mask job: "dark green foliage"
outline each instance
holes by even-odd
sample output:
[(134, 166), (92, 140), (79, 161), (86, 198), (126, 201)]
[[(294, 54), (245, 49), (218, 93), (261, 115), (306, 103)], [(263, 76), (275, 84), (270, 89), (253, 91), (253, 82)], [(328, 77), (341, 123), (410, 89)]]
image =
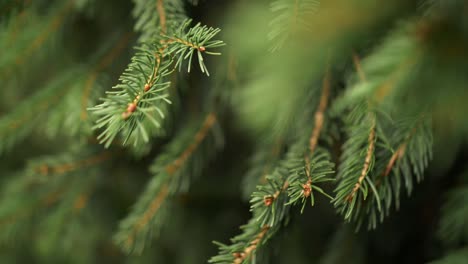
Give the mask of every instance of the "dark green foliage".
[[(328, 181), (332, 181), (334, 180), (328, 176), (334, 172), (334, 164), (330, 162), (330, 156), (324, 149), (319, 149), (310, 157), (297, 156), (297, 165), (291, 165), (291, 175), (289, 179), (288, 195), (290, 199), (289, 203), (293, 204), (302, 203), (301, 213), (304, 209), (308, 199), (310, 196), (311, 206), (313, 206), (315, 202), (314, 193), (317, 192), (322, 194), (331, 199), (332, 197), (325, 193), (323, 189), (317, 185)], [(307, 196), (303, 193), (310, 192)]]
[(145, 247), (145, 243), (152, 237), (159, 233), (161, 225), (167, 221), (167, 213), (171, 199), (176, 193), (187, 192), (193, 178), (199, 175), (207, 162), (212, 158), (223, 144), (215, 114), (211, 113), (201, 122), (195, 122), (184, 127), (179, 134), (175, 136), (175, 140), (155, 159), (150, 169), (153, 176), (147, 187), (133, 207), (132, 212), (119, 224), (119, 231), (115, 234), (115, 239), (118, 244), (122, 245), (125, 251), (141, 253)]
[(134, 0), (0, 1), (0, 228), (0, 263), (130, 263), (260, 263), (467, 263), (468, 223), (466, 169), (468, 73), (467, 1), (276, 0), (258, 1)]
[[(170, 104), (169, 95), (166, 90), (170, 87), (169, 76), (177, 66), (181, 67), (184, 60), (188, 60), (190, 70), (193, 54), (196, 49), (199, 61), (200, 69), (208, 74), (201, 52), (217, 56), (221, 53), (208, 52), (204, 49), (220, 47), (224, 44), (220, 41), (210, 41), (219, 31), (212, 28), (203, 27), (198, 24), (187, 30), (191, 20), (182, 23), (179, 29), (175, 32), (173, 37), (169, 37), (161, 44), (157, 42), (150, 44), (144, 44), (136, 49), (139, 50), (132, 59), (132, 62), (120, 78), (121, 84), (115, 86), (116, 91), (109, 91), (103, 103), (91, 109), (99, 117), (95, 129), (103, 129), (98, 139), (108, 147), (119, 133), (123, 133), (123, 144), (131, 143), (136, 147), (141, 139), (146, 144), (152, 134), (161, 134), (161, 124), (167, 113), (166, 104)], [(136, 131), (137, 135), (131, 136)]]
[(60, 99), (70, 91), (72, 87), (72, 81), (75, 81), (75, 76), (80, 73), (80, 69), (75, 69), (61, 74), (60, 77), (45, 85), (43, 89), (34, 94), (15, 107), (14, 111), (5, 116), (0, 117), (0, 136), (2, 139), (0, 142), (0, 155), (10, 150), (20, 141), (27, 137), (40, 122), (44, 122), (46, 119), (48, 114), (59, 104), (63, 103)]
[[(170, 67), (172, 63), (171, 59), (164, 56), (159, 50), (161, 46), (154, 44), (152, 45), (145, 45), (139, 48), (139, 52), (132, 58), (132, 62), (120, 78), (121, 84), (115, 86), (116, 91), (109, 91), (103, 103), (91, 109), (99, 118), (95, 127), (97, 129), (103, 129), (98, 139), (108, 147), (119, 133), (123, 132), (124, 138), (123, 144), (126, 144), (129, 139), (133, 139), (132, 144), (137, 145), (141, 139), (145, 142), (149, 141), (150, 133), (149, 128), (161, 128), (161, 120), (165, 117), (164, 104), (169, 104), (167, 89), (170, 85), (170, 82), (164, 80), (171, 72)], [(130, 105), (134, 105), (134, 112), (127, 111)], [(131, 137), (132, 133), (136, 130), (137, 136)]]

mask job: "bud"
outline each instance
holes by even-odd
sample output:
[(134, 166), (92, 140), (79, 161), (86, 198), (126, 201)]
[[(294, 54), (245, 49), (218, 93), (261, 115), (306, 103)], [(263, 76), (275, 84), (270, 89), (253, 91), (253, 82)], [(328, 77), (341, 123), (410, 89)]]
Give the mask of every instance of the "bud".
[(265, 196), (264, 198), (264, 202), (265, 206), (271, 206), (272, 202), (273, 204), (274, 198), (271, 196)]

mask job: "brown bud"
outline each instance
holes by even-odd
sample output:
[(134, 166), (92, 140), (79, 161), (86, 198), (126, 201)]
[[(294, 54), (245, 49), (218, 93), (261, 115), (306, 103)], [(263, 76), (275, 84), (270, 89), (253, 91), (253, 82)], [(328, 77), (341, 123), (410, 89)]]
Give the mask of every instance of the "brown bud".
[(137, 106), (136, 103), (130, 103), (129, 105), (128, 103), (127, 112), (132, 113), (136, 110)]
[(253, 250), (254, 248), (255, 250), (255, 246), (250, 246), (246, 248), (244, 252), (245, 252), (245, 254), (251, 255), (250, 254)]
[(132, 114), (128, 112), (124, 112), (122, 113), (122, 117), (124, 120), (128, 119), (128, 117)]
[(265, 196), (264, 198), (264, 202), (265, 206), (271, 206), (272, 202), (273, 204), (274, 198), (271, 196)]
[(199, 49), (199, 51), (203, 52), (207, 49), (203, 46), (200, 46)]
[(145, 84), (144, 89), (145, 92), (149, 91), (151, 87), (149, 84)]
[(232, 254), (234, 258), (240, 258), (240, 253), (239, 252), (235, 252)]
[(309, 183), (305, 184), (303, 186), (303, 194), (305, 197), (309, 197), (311, 193), (312, 189), (311, 191), (311, 187)]

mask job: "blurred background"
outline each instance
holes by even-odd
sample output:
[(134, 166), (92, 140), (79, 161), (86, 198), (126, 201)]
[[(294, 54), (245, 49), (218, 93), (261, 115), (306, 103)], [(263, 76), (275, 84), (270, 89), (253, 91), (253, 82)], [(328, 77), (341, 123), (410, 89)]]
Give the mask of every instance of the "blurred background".
[[(252, 218), (252, 194), (258, 185), (267, 185), (275, 170), (298, 139), (309, 138), (317, 123), (317, 111), (325, 81), (328, 86), (327, 107), (322, 113), (325, 120), (317, 141), (335, 163), (333, 180), (320, 186), (334, 198), (343, 179), (339, 171), (363, 168), (347, 167), (347, 157), (354, 157), (362, 164), (366, 155), (368, 134), (363, 133), (364, 143), (360, 144), (358, 134), (368, 130), (369, 119), (353, 122), (352, 111), (367, 111), (375, 115), (376, 153), (368, 176), (373, 182), (399, 149), (393, 140), (400, 137), (396, 124), (412, 116), (423, 116), (430, 124), (427, 138), (417, 137), (416, 143), (405, 143), (408, 161), (390, 177), (401, 178), (401, 183), (389, 182), (390, 190), (381, 201), (389, 204), (382, 219), (368, 220), (369, 212), (354, 210), (352, 218), (344, 220), (339, 201), (317, 194), (312, 209), (308, 201), (302, 214), (299, 206), (277, 205), (286, 208), (274, 232), (257, 250), (258, 257), (243, 259), (244, 263), (426, 263), (468, 263), (468, 165), (467, 160), (468, 118), (468, 2), (460, 0), (396, 1), (347, 0), (316, 1), (308, 0), (186, 0), (0, 0), (0, 263), (206, 263), (212, 256), (223, 255), (213, 241), (231, 244), (229, 239), (244, 232), (238, 229)], [(200, 72), (198, 56), (163, 79), (172, 82), (167, 95), (172, 104), (163, 109), (165, 115), (161, 129), (148, 130), (149, 140), (135, 140), (141, 134), (124, 135), (136, 127), (121, 128), (109, 147), (105, 148), (99, 135), (106, 133), (105, 127), (96, 127), (100, 117), (93, 110), (119, 80), (141, 43), (160, 43), (161, 19), (160, 3), (164, 10), (168, 27), (179, 15), (222, 31), (213, 38), (227, 44), (214, 50), (221, 56), (203, 56), (210, 75)], [(161, 215), (148, 213), (164, 186), (164, 164), (181, 159), (183, 172), (170, 182), (170, 190)], [(126, 225), (151, 214), (150, 226), (137, 239), (145, 250), (130, 250), (121, 245), (122, 236), (132, 236)], [(216, 123), (208, 135), (203, 132), (211, 113), (216, 116)], [(236, 263), (231, 251), (223, 263)], [(367, 206), (364, 194), (356, 203)], [(352, 144), (357, 145), (354, 154), (346, 151)], [(139, 212), (140, 204), (150, 208)], [(129, 138), (134, 144), (122, 144)], [(246, 237), (246, 248), (252, 239)], [(186, 67), (193, 64), (189, 74)]]

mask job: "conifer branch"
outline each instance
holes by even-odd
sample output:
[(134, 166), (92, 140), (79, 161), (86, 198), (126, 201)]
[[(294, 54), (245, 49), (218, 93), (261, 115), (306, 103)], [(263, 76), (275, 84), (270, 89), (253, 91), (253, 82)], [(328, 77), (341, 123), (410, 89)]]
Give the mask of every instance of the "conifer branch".
[[(165, 167), (166, 172), (171, 176), (180, 169), (188, 158), (190, 157), (207, 135), (208, 132), (212, 127), (216, 121), (216, 117), (214, 113), (209, 113), (204, 122), (200, 130), (196, 134), (193, 141), (182, 153), (175, 161)], [(140, 232), (142, 228), (146, 226), (151, 219), (152, 219), (163, 202), (169, 194), (168, 182), (161, 187), (161, 190), (151, 203), (147, 210), (139, 220), (136, 224), (134, 231), (135, 234)], [(127, 247), (130, 247), (133, 243), (134, 234), (128, 237), (127, 243)]]
[(322, 90), (318, 107), (314, 115), (314, 127), (311, 135), (309, 141), (309, 154), (312, 155), (317, 147), (318, 140), (320, 136), (324, 122), (324, 114), (327, 107), (329, 98), (330, 90), (330, 70), (328, 66), (325, 75), (323, 79)]
[(32, 39), (28, 45), (21, 50), (21, 54), (15, 57), (13, 64), (15, 67), (9, 67), (4, 71), (0, 73), (8, 78), (15, 68), (20, 66), (38, 50), (46, 41), (53, 33), (57, 31), (72, 9), (74, 0), (68, 0), (57, 12), (50, 21), (46, 24), (44, 29), (42, 29), (39, 35), (36, 35), (34, 39)]
[(249, 260), (252, 254), (256, 249), (257, 247), (262, 241), (268, 231), (271, 227), (266, 225), (261, 228), (261, 230), (249, 244), (242, 252), (237, 252), (233, 253), (234, 258), (235, 258), (232, 264), (240, 264), (247, 260)]
[(59, 191), (54, 191), (50, 193), (48, 193), (40, 199), (35, 202), (30, 208), (24, 208), (18, 212), (16, 212), (16, 213), (0, 219), (0, 226), (4, 228), (7, 224), (8, 225), (19, 222), (20, 220), (25, 219), (29, 217), (35, 213), (36, 212), (32, 209), (45, 207), (47, 208), (58, 202), (60, 198), (63, 193), (63, 190), (57, 190)]
[(360, 189), (363, 182), (365, 178), (368, 174), (370, 170), (371, 163), (374, 155), (375, 145), (376, 124), (375, 117), (376, 116), (372, 115), (371, 120), (371, 126), (368, 139), (368, 147), (366, 153), (363, 167), (360, 175), (350, 194), (347, 196), (346, 201), (351, 202), (354, 197), (359, 189)]
[(187, 19), (184, 10), (184, 1), (180, 0), (135, 0), (135, 7), (133, 11), (133, 14), (136, 19), (135, 30), (143, 34), (139, 38), (139, 43), (144, 43), (155, 39), (159, 41), (163, 41), (162, 35), (171, 34), (181, 23)]
[[(199, 159), (208, 159), (213, 156), (216, 151), (220, 146), (215, 137), (211, 136), (209, 132), (216, 132), (216, 127), (217, 119), (215, 113), (211, 112), (206, 116), (201, 124), (191, 124), (178, 135), (171, 144), (168, 145), (165, 152), (156, 159), (151, 170), (154, 175), (143, 194), (139, 198), (135, 204), (131, 214), (121, 222), (118, 233), (115, 236), (116, 242), (122, 246), (125, 251), (138, 253), (142, 251), (146, 241), (151, 235), (154, 229), (158, 231), (167, 212), (167, 200), (177, 193), (181, 191), (182, 186), (186, 186), (185, 182), (190, 181), (190, 175), (194, 177), (200, 173), (200, 161), (203, 166), (205, 163)], [(194, 133), (194, 127), (198, 128)]]
[(63, 97), (69, 90), (71, 82), (80, 70), (74, 69), (60, 75), (60, 76), (43, 87), (42, 90), (31, 96), (19, 104), (8, 114), (0, 118), (0, 138), (3, 138), (0, 142), (0, 155), (13, 147), (30, 133), (31, 133), (35, 125), (45, 117), (55, 105), (57, 105)]
[[(370, 168), (370, 164), (372, 160), (374, 154), (375, 144), (376, 122), (376, 118), (374, 114), (372, 114), (371, 121), (371, 125), (368, 140), (368, 147), (367, 149), (363, 167), (360, 175), (357, 182), (351, 192), (346, 199), (350, 203), (356, 194), (356, 193), (361, 187), (362, 183), (369, 172)], [(355, 68), (358, 73), (361, 82), (366, 82), (366, 77), (362, 69), (359, 57), (354, 52), (353, 56), (353, 60)]]
[[(394, 166), (397, 161), (403, 157), (406, 150), (406, 146), (407, 144), (406, 142), (404, 143), (398, 147), (394, 154), (391, 157), (386, 167), (384, 173), (383, 171), (382, 177), (387, 177), (390, 173)], [(376, 185), (377, 186), (379, 186), (381, 182), (377, 180)]]
[(144, 227), (148, 225), (149, 222), (154, 216), (157, 212), (168, 195), (168, 184), (166, 184), (161, 187), (161, 189), (158, 194), (151, 203), (149, 207), (135, 225), (133, 233), (129, 235), (125, 243), (125, 248), (131, 248), (133, 245), (135, 241), (134, 240), (136, 235), (141, 232)]
[(129, 32), (123, 35), (117, 43), (111, 50), (110, 52), (105, 55), (97, 65), (96, 65), (87, 79), (85, 85), (83, 89), (83, 93), (81, 101), (81, 113), (80, 117), (84, 122), (88, 117), (87, 108), (90, 95), (92, 89), (94, 85), (99, 73), (109, 66), (125, 49), (133, 33)]
[(112, 153), (109, 151), (104, 151), (102, 152), (81, 160), (68, 162), (60, 164), (56, 164), (50, 165), (46, 163), (39, 165), (35, 166), (32, 170), (39, 174), (43, 176), (62, 175), (80, 169), (92, 166), (108, 160), (112, 157)]
[[(83, 152), (75, 153), (65, 153), (61, 155), (53, 156), (32, 160), (25, 170), (3, 187), (2, 196), (9, 197), (8, 200), (0, 204), (0, 221), (1, 225), (9, 225), (3, 229), (6, 231), (2, 236), (8, 237), (12, 230), (18, 229), (30, 224), (39, 217), (48, 219), (49, 215), (42, 215), (41, 212), (52, 210), (54, 212), (65, 209), (71, 213), (75, 214), (85, 206), (87, 199), (84, 195), (76, 196), (74, 194), (77, 189), (79, 194), (91, 193), (91, 185), (96, 184), (96, 177), (89, 176), (97, 167), (96, 165), (108, 159), (107, 152), (96, 154), (94, 150), (84, 150)], [(52, 173), (69, 175), (70, 177), (64, 178), (64, 177), (45, 180), (37, 176), (46, 172), (48, 176)], [(89, 155), (91, 157), (79, 160), (76, 156)], [(71, 184), (74, 188), (71, 190), (67, 184)], [(11, 207), (11, 204), (18, 204), (18, 207)], [(57, 217), (63, 217), (60, 213)]]
[[(272, 236), (277, 232), (287, 215), (291, 204), (295, 204), (300, 198), (304, 197), (302, 191), (303, 182), (301, 183), (305, 173), (303, 156), (304, 150), (304, 143), (310, 139), (308, 137), (295, 143), (276, 167), (272, 174), (267, 177), (267, 183), (257, 186), (257, 191), (252, 194), (251, 202), (251, 210), (253, 215), (248, 224), (242, 227), (242, 234), (238, 235), (231, 239), (232, 245), (226, 245), (216, 242), (219, 247), (219, 251), (218, 255), (211, 258), (209, 263), (243, 263), (248, 260), (253, 258), (252, 255)], [(328, 154), (322, 150), (317, 150), (318, 154), (314, 155), (311, 161), (310, 168), (311, 178), (314, 183), (312, 189), (326, 195), (324, 191), (315, 184), (331, 180), (328, 175), (332, 173), (333, 164), (329, 162)], [(311, 191), (310, 195), (313, 205), (313, 196)]]
[(161, 28), (161, 32), (162, 34), (166, 34), (167, 30), (166, 19), (166, 15), (163, 3), (164, 0), (157, 0), (156, 8), (159, 16), (159, 23)]
[(196, 134), (193, 141), (182, 153), (177, 159), (166, 167), (167, 173), (171, 175), (175, 173), (186, 161), (193, 153), (204, 139), (207, 135), (209, 131), (213, 126), (216, 121), (216, 116), (213, 112), (208, 114), (200, 130)]
[[(208, 74), (201, 52), (213, 55), (219, 54), (208, 51), (209, 48), (216, 48), (225, 44), (221, 41), (210, 40), (220, 31), (198, 24), (191, 28), (189, 26), (191, 21), (187, 20), (170, 36), (164, 36), (169, 41), (156, 42), (139, 48), (140, 52), (132, 58), (132, 62), (121, 77), (121, 84), (115, 86), (116, 92), (108, 92), (108, 96), (103, 99), (103, 103), (91, 109), (96, 114), (102, 117), (97, 120), (95, 129), (104, 129), (98, 137), (107, 148), (120, 132), (125, 136), (124, 144), (131, 140), (135, 146), (139, 141), (148, 142), (152, 133), (156, 133), (155, 129), (161, 129), (161, 121), (165, 118), (166, 108), (171, 102), (166, 91), (171, 84), (167, 80), (172, 72), (173, 67), (181, 66), (184, 61), (188, 59), (189, 67), (189, 72), (193, 54), (197, 50), (200, 68), (204, 72)], [(137, 134), (133, 135), (136, 129)]]

